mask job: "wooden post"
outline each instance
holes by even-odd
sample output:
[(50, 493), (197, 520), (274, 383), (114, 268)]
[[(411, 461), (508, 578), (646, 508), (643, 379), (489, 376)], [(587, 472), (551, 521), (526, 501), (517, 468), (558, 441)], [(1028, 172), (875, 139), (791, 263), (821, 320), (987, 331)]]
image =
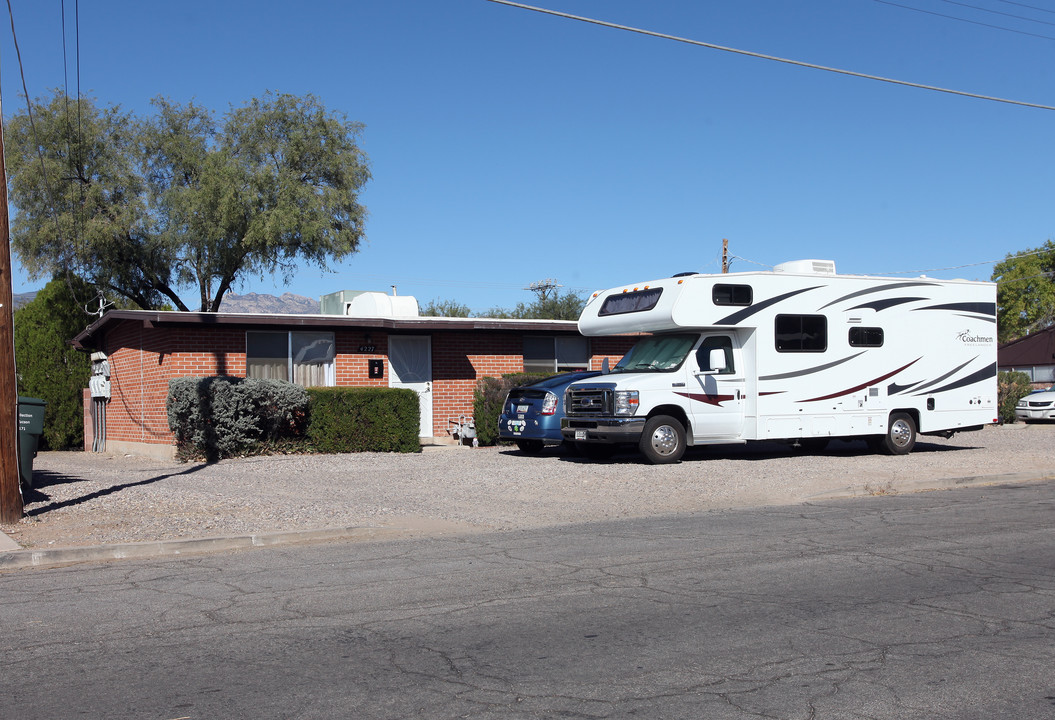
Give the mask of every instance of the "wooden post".
[(3, 130), (0, 126), (0, 523), (16, 523), (22, 518), (24, 508), (21, 494), (18, 464), (17, 436), (18, 430), (17, 403), (13, 330), (13, 297), (9, 229), (8, 201), (6, 167), (4, 160)]
[(722, 245), (722, 273), (727, 274), (729, 270), (728, 257), (728, 240), (723, 238)]

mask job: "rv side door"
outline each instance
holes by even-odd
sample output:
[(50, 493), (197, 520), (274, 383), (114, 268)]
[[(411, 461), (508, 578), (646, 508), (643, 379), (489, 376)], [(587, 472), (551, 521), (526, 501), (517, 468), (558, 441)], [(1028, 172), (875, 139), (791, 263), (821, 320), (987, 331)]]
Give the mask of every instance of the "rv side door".
[(708, 334), (703, 336), (693, 356), (696, 367), (693, 373), (695, 386), (689, 396), (693, 427), (694, 441), (701, 442), (739, 438), (743, 428), (745, 400), (745, 378), (741, 348), (735, 336), (730, 334)]

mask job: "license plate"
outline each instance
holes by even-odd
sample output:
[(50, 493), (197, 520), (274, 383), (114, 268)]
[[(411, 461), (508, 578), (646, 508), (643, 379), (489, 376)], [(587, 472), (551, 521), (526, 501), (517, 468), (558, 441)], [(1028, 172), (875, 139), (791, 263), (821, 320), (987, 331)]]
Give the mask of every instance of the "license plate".
[(575, 430), (575, 440), (587, 440), (587, 434), (586, 430)]
[(528, 405), (518, 405), (517, 408), (516, 412), (519, 413), (526, 413), (530, 410), (530, 406)]

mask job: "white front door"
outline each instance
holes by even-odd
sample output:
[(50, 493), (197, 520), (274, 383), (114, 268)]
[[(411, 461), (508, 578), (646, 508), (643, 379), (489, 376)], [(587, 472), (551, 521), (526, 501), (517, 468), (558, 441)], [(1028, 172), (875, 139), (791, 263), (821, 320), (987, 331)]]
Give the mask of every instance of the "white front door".
[[(692, 400), (692, 419), (695, 440), (699, 442), (739, 438), (743, 432), (745, 399), (745, 374), (740, 362), (741, 354), (736, 339), (729, 335), (709, 335), (704, 337), (693, 357), (686, 361), (687, 367), (695, 363), (697, 371), (692, 372), (698, 389), (686, 395)], [(715, 372), (709, 371), (709, 357), (712, 350), (722, 350), (725, 356), (725, 368)]]
[(434, 437), (433, 422), (432, 393), (431, 338), (427, 336), (407, 336), (389, 335), (389, 359), (390, 365), (389, 386), (395, 388), (408, 388), (418, 393), (421, 412), (419, 437)]

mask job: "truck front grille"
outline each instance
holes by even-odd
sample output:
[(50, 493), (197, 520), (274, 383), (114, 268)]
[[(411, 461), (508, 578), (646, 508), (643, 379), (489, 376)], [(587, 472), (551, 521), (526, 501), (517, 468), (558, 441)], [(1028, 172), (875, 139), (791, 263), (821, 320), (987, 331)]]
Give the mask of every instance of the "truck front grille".
[(570, 415), (593, 416), (606, 416), (612, 414), (612, 404), (613, 390), (601, 388), (574, 388), (569, 391), (566, 406), (566, 414)]

